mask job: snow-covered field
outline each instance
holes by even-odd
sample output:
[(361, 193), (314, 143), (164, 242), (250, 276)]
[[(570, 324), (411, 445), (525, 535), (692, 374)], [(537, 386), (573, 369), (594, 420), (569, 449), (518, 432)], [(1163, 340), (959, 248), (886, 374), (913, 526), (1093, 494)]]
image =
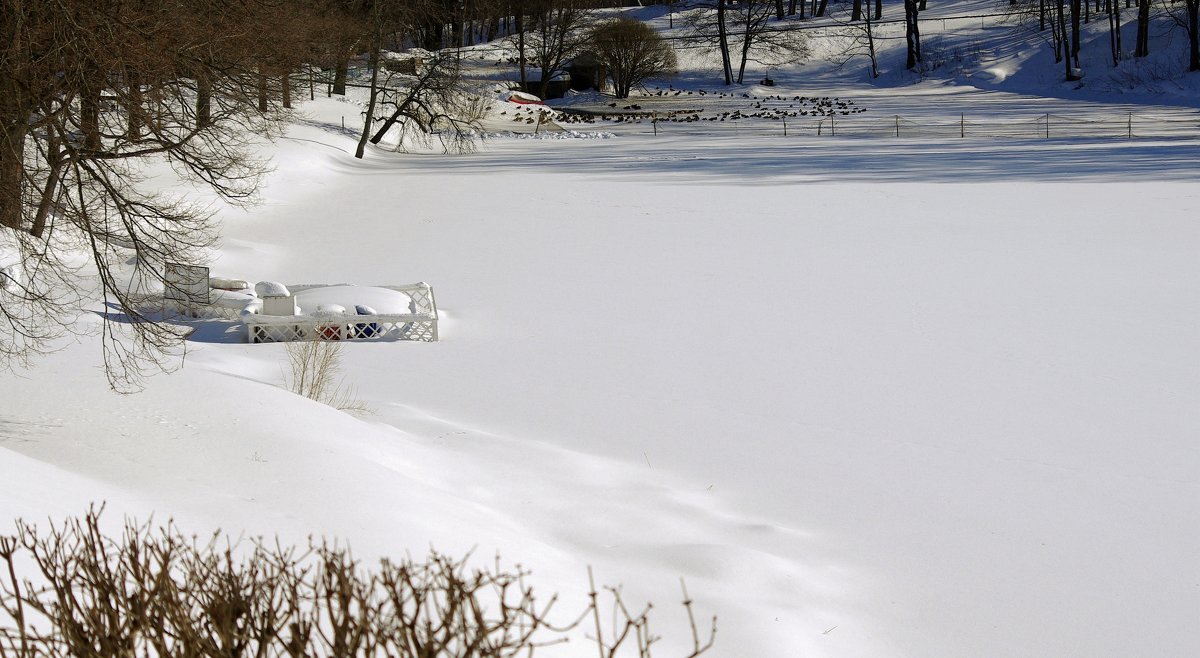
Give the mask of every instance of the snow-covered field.
[[(299, 283), (434, 284), (442, 314), (440, 343), (347, 344), (344, 374), (373, 413), (352, 416), (283, 391), (284, 346), (241, 344), (231, 323), (200, 322), (183, 368), (130, 397), (106, 391), (97, 341), (83, 338), (24, 371), (0, 377), (0, 518), (60, 518), (106, 499), (109, 516), (174, 516), (186, 530), (278, 535), (295, 542), (312, 533), (346, 538), (363, 557), (437, 549), (503, 557), (534, 569), (536, 586), (578, 601), (586, 589), (586, 566), (636, 600), (653, 600), (664, 644), (690, 643), (677, 588), (683, 576), (701, 614), (720, 616), (716, 656), (1180, 656), (1200, 653), (1194, 621), (1200, 609), (1200, 405), (1200, 223), (1200, 139), (876, 139), (630, 130), (610, 139), (494, 139), (479, 153), (462, 156), (404, 155), (376, 149), (360, 162), (340, 121), (354, 105), (319, 98), (274, 150), (277, 165), (257, 209), (223, 213), (224, 239), (213, 274)], [(1041, 108), (1042, 97), (920, 82), (890, 89), (888, 110), (933, 120), (984, 108)], [(884, 96), (858, 81), (807, 88), (795, 76), (792, 93)], [(1062, 111), (1128, 107), (1058, 98)], [(596, 647), (576, 641), (560, 654), (590, 656)]]

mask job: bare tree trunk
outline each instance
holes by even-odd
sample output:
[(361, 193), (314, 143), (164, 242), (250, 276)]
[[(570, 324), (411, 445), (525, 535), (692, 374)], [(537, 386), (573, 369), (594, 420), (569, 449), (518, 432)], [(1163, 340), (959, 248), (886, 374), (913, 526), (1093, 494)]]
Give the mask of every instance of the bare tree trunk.
[(537, 28), (537, 38), (540, 45), (535, 48), (535, 63), (538, 63), (541, 73), (537, 93), (537, 97), (545, 99), (549, 91), (551, 73), (541, 60), (548, 44), (556, 38), (554, 32), (556, 28), (552, 23), (551, 10), (547, 9), (539, 18)]
[(344, 96), (346, 93), (346, 84), (348, 75), (350, 56), (349, 48), (338, 53), (338, 61), (336, 61), (333, 84), (332, 93)]
[(863, 0), (853, 0), (852, 5), (852, 14), (850, 20), (854, 22), (861, 20), (862, 16), (862, 10)]
[(748, 55), (752, 41), (749, 25), (746, 25), (746, 32), (743, 36), (737, 80), (737, 84), (743, 84), (744, 80), (744, 74), (748, 59)]
[(1200, 0), (1186, 0), (1187, 23), (1186, 28), (1188, 33), (1189, 43), (1189, 71), (1194, 72), (1200, 70)]
[(451, 17), (451, 40), (453, 48), (461, 48), (464, 44), (464, 36), (463, 23), (457, 15)]
[(1062, 46), (1063, 59), (1065, 70), (1065, 79), (1068, 81), (1073, 81), (1077, 79), (1073, 72), (1071, 59), (1069, 49), (1069, 44), (1067, 20), (1066, 12), (1064, 6), (1067, 0), (1056, 0), (1057, 10), (1059, 40)]
[(126, 70), (126, 83), (129, 89), (129, 99), (125, 106), (125, 110), (127, 117), (127, 140), (134, 142), (138, 141), (142, 138), (143, 124), (142, 92), (140, 76), (133, 72)]
[(1071, 57), (1073, 62), (1073, 66), (1077, 69), (1081, 68), (1079, 56), (1081, 33), (1081, 26), (1082, 0), (1070, 0), (1071, 18)]
[(918, 18), (919, 9), (917, 0), (905, 0), (906, 46), (906, 69), (913, 70), (921, 60), (920, 35), (919, 31)]
[(1121, 35), (1120, 31), (1121, 27), (1121, 22), (1120, 5), (1118, 0), (1107, 0), (1107, 9), (1110, 31), (1110, 45), (1113, 65), (1117, 66), (1121, 60), (1122, 52)]
[[(0, 116), (0, 226), (18, 229), (22, 229), (22, 180), (24, 172), (24, 154), (26, 138), (28, 130), (28, 114), (21, 112), (5, 112), (5, 116)], [(0, 103), (6, 103), (6, 99), (0, 99)]]
[(1134, 57), (1144, 57), (1149, 55), (1149, 47), (1148, 30), (1150, 19), (1151, 0), (1138, 0), (1138, 10), (1135, 48)]
[[(0, 77), (0, 226), (19, 230), (22, 225), (22, 181), (24, 173), (25, 149), (31, 111), (21, 93), (24, 86), (18, 76), (6, 69)], [(6, 14), (0, 14), (0, 36), (13, 58), (26, 56), (25, 32), (21, 23), (8, 15), (6, 5)]]
[(440, 50), (444, 44), (444, 30), (445, 26), (441, 19), (432, 19), (425, 27), (423, 34), (422, 45), (426, 50), (435, 51)]
[(381, 47), (379, 40), (375, 39), (372, 45), (370, 56), (371, 80), (369, 100), (362, 131), (356, 150), (355, 157), (360, 159), (364, 156), (366, 145), (370, 136), (378, 92), (377, 88), (380, 51)]
[(56, 131), (48, 128), (46, 145), (48, 176), (41, 193), (41, 198), (30, 231), (31, 235), (38, 238), (43, 237), (47, 224), (47, 220), (57, 198), (63, 163), (63, 155), (59, 138)]
[(84, 137), (84, 147), (89, 150), (98, 151), (101, 147), (100, 120), (100, 99), (101, 91), (95, 80), (88, 79), (80, 93), (80, 127)]
[(875, 0), (875, 11), (874, 20), (878, 21), (882, 19), (882, 0)]
[(498, 36), (500, 25), (500, 19), (497, 13), (488, 18), (486, 33), (486, 41), (490, 42), (495, 40)]
[(872, 19), (869, 11), (866, 16), (865, 24), (869, 59), (871, 64), (871, 68), (872, 78), (879, 78), (879, 73), (877, 59), (877, 54), (873, 36)]
[(526, 66), (527, 67), (525, 29), (525, 19), (522, 8), (518, 6), (515, 18), (516, 22), (516, 30), (518, 34), (519, 77), (521, 90), (528, 91), (527, 86), (528, 84)]
[(725, 85), (731, 85), (733, 82), (732, 67), (729, 49), (729, 43), (726, 19), (726, 12), (727, 4), (726, 0), (718, 0), (717, 9), (717, 19), (719, 42), (719, 48), (721, 52)]
[(212, 81), (204, 74), (200, 74), (197, 80), (196, 111), (196, 120), (197, 128), (203, 128), (209, 126), (212, 120), (211, 113)]
[(257, 110), (264, 113), (269, 110), (268, 93), (268, 82), (267, 77), (260, 67), (256, 74)]
[[(1062, 62), (1063, 54), (1065, 49), (1061, 41), (1057, 13), (1051, 17), (1052, 25), (1051, 38), (1056, 64)], [(1057, 3), (1063, 0), (1056, 0)]]
[(785, 10), (783, 0), (775, 0), (776, 16), (777, 20), (782, 20), (785, 16)]
[(292, 109), (292, 103), (291, 90), (292, 82), (290, 72), (285, 70), (281, 76), (281, 86), (282, 84), (281, 100), (283, 108), (288, 109)]
[(814, 0), (815, 9), (812, 16), (819, 17), (823, 17), (827, 11), (828, 0), (819, 0), (819, 4), (817, 4), (818, 0)]

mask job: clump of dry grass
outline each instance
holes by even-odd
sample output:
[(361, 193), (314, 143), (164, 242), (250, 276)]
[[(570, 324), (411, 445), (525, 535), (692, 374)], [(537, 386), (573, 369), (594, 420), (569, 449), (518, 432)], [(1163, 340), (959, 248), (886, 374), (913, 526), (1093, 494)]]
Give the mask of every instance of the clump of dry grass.
[(286, 377), (289, 390), (307, 398), (344, 411), (366, 412), (370, 409), (358, 399), (353, 389), (346, 386), (341, 376), (342, 368), (341, 364), (343, 344), (331, 341), (318, 340), (291, 342), (285, 344), (290, 372)]

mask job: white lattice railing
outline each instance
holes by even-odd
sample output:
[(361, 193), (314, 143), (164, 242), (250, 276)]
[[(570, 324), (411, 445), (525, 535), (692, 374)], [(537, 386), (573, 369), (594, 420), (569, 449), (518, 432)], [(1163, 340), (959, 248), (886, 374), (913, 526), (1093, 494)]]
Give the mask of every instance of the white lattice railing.
[[(412, 300), (411, 313), (402, 314), (348, 315), (286, 315), (242, 314), (242, 307), (160, 297), (144, 299), (138, 304), (147, 307), (161, 303), (164, 314), (176, 314), (194, 318), (209, 318), (241, 321), (246, 328), (248, 341), (252, 343), (281, 342), (312, 340), (407, 340), (433, 342), (438, 340), (438, 315), (433, 289), (428, 283), (420, 283), (397, 286), (374, 286), (404, 293)], [(289, 291), (293, 293), (329, 286), (323, 284), (289, 286)]]
[[(412, 301), (410, 314), (347, 315), (343, 314), (311, 315), (275, 315), (255, 314), (242, 317), (242, 322), (246, 326), (248, 340), (252, 343), (303, 341), (308, 340), (407, 340), (433, 342), (438, 341), (438, 320), (436, 302), (432, 288), (428, 283), (421, 283), (399, 286), (374, 286), (405, 293)], [(323, 285), (289, 285), (289, 292), (295, 293), (329, 286)]]
[(197, 303), (181, 300), (164, 299), (162, 301), (164, 315), (173, 314), (196, 318), (207, 318), (231, 320), (235, 321), (240, 320), (241, 309), (222, 305)]
[(281, 316), (253, 315), (243, 319), (250, 343), (285, 342), (313, 340), (410, 340), (430, 342), (438, 341), (437, 318), (434, 314), (343, 315), (321, 316)]

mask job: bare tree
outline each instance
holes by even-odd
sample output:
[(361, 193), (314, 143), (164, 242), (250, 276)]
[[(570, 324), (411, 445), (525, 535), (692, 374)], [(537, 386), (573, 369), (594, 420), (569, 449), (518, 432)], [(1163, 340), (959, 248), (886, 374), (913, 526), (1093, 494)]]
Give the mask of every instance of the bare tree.
[(685, 19), (685, 27), (691, 41), (703, 47), (715, 49), (721, 57), (723, 81), (725, 85), (732, 85), (734, 81), (730, 44), (729, 21), (729, 0), (708, 0), (697, 4), (694, 11)]
[(132, 386), (147, 367), (166, 365), (160, 357), (179, 343), (180, 333), (144, 313), (136, 300), (162, 277), (164, 262), (197, 263), (214, 236), (207, 209), (149, 189), (143, 182), (144, 162), (168, 162), (181, 177), (199, 182), (230, 203), (250, 203), (265, 165), (250, 155), (260, 136), (275, 134), (281, 89), (264, 78), (263, 62), (284, 68), (268, 1), (202, 0), (186, 3), (136, 3), (113, 0), (0, 0), (0, 160), (0, 228), (10, 249), (19, 251), (20, 277), (7, 277), (0, 298), (0, 351), (17, 356), (46, 346), (46, 341), (72, 326), (70, 308), (78, 306), (81, 290), (79, 255), (86, 255), (86, 269), (97, 276), (100, 296), (108, 306), (102, 326), (110, 382), (116, 387)]
[(605, 68), (613, 84), (614, 93), (619, 99), (628, 97), (632, 89), (647, 78), (673, 72), (677, 64), (676, 56), (670, 45), (650, 27), (639, 21), (625, 18), (619, 18), (595, 27), (590, 34), (590, 44), (598, 60)]
[(1182, 27), (1187, 37), (1188, 45), (1188, 71), (1200, 71), (1200, 0), (1183, 0), (1183, 8), (1181, 12), (1174, 2), (1162, 2), (1163, 9), (1177, 26)]
[[(1019, 0), (1009, 4), (1008, 11), (1022, 21), (1032, 24), (1036, 17), (1039, 34), (1045, 30), (1053, 47), (1056, 62), (1063, 64), (1065, 81), (1074, 81), (1080, 79), (1080, 50), (1083, 38), (1081, 26), (1086, 11), (1090, 11), (1090, 5), (1087, 0), (1039, 0), (1035, 3), (1031, 0)], [(1109, 3), (1110, 21), (1110, 42), (1114, 66), (1120, 59), (1119, 8), (1114, 6), (1118, 0)]]
[(372, 0), (359, 21), (365, 30), (359, 39), (367, 46), (368, 66), (371, 72), (367, 106), (355, 156), (364, 157), (367, 145), (380, 143), (393, 127), (400, 126), (401, 143), (414, 139), (428, 146), (439, 141), (445, 150), (464, 151), (473, 149), (484, 108), (479, 95), (462, 79), (460, 50), (455, 48), (434, 52), (417, 49), (406, 54), (383, 50), (387, 46), (403, 46), (427, 39), (429, 31), (436, 30), (449, 17), (461, 16), (463, 10), (441, 0)]
[(532, 63), (539, 68), (541, 76), (536, 94), (541, 97), (546, 97), (552, 80), (563, 73), (571, 58), (577, 55), (587, 40), (586, 26), (591, 20), (591, 13), (586, 7), (586, 3), (573, 0), (542, 0), (538, 2), (528, 3), (535, 14), (534, 26), (525, 37), (525, 46), (531, 55)]
[[(747, 64), (753, 62), (772, 67), (796, 61), (807, 55), (808, 48), (801, 32), (769, 23), (776, 13), (774, 0), (743, 0), (735, 4), (717, 0), (714, 7), (701, 9), (691, 15), (689, 26), (692, 40), (720, 50), (723, 62), (726, 84), (743, 83)], [(737, 52), (738, 64), (736, 76), (732, 73), (732, 53)]]
[(333, 69), (333, 78), (330, 90), (332, 94), (345, 96), (350, 63), (353, 57), (368, 40), (372, 30), (371, 17), (377, 3), (366, 3), (362, 0), (320, 0), (315, 9), (315, 19), (313, 24), (319, 36), (314, 47), (314, 60), (326, 69)]
[(829, 57), (831, 61), (839, 66), (843, 66), (853, 60), (864, 56), (868, 59), (871, 78), (879, 78), (879, 71), (874, 29), (874, 21), (880, 17), (873, 17), (871, 12), (864, 12), (861, 22), (851, 22), (833, 19), (840, 26), (835, 36), (841, 41), (841, 47), (833, 50)]
[(771, 67), (795, 62), (808, 54), (808, 47), (800, 31), (769, 27), (768, 21), (773, 15), (773, 3), (767, 0), (742, 0), (734, 13), (733, 25), (735, 34), (740, 32), (740, 60), (736, 82), (743, 84), (747, 62), (753, 62)]
[(368, 31), (367, 36), (369, 51), (369, 65), (371, 76), (367, 109), (364, 115), (364, 122), (356, 148), (355, 157), (360, 159), (364, 157), (367, 143), (372, 129), (379, 92), (380, 57), (383, 45), (383, 39), (390, 26), (389, 22), (385, 20), (384, 8), (381, 2), (373, 2), (369, 8)]
[(444, 151), (463, 152), (473, 150), (477, 143), (475, 138), (486, 112), (486, 100), (462, 78), (459, 58), (453, 53), (445, 51), (433, 54), (414, 75), (389, 71), (386, 79), (379, 87), (379, 107), (391, 110), (370, 139), (371, 144), (379, 144), (393, 127), (399, 127), (398, 143), (402, 148), (407, 140), (414, 140), (426, 146), (440, 144)]

